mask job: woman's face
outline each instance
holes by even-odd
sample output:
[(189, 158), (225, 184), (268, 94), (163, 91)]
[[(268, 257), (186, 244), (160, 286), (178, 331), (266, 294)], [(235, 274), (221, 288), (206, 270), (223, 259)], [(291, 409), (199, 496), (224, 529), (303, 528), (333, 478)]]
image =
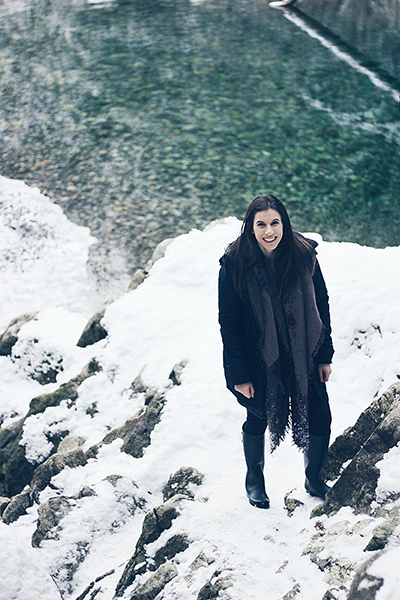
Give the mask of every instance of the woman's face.
[(253, 223), (253, 232), (258, 243), (264, 254), (269, 255), (275, 250), (281, 241), (283, 236), (283, 226), (281, 217), (278, 211), (271, 209), (256, 212)]

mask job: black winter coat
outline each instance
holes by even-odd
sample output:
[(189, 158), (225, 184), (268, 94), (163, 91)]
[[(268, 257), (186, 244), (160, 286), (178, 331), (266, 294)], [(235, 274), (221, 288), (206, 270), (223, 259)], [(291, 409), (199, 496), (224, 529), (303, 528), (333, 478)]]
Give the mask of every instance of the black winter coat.
[[(226, 253), (220, 260), (221, 267), (219, 277), (219, 319), (221, 334), (223, 342), (223, 362), (226, 381), (228, 389), (236, 396), (240, 404), (244, 405), (252, 412), (258, 416), (265, 417), (265, 373), (257, 349), (260, 333), (250, 302), (242, 300), (237, 293), (234, 287), (230, 265), (231, 258)], [(315, 365), (331, 363), (334, 351), (331, 336), (331, 328), (328, 293), (318, 261), (317, 260), (313, 277), (317, 306), (325, 331), (325, 337), (315, 358)], [(234, 386), (252, 382), (255, 390), (254, 398), (247, 398), (234, 390)], [(323, 388), (322, 393), (326, 394), (325, 384), (320, 384)]]

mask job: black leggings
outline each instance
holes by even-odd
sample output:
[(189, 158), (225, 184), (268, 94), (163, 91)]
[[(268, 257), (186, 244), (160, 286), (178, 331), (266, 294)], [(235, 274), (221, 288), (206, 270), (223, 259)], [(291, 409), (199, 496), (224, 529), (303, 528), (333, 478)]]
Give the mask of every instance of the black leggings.
[[(319, 394), (312, 385), (310, 390), (309, 405), (309, 430), (311, 434), (318, 436), (330, 436), (331, 414), (328, 397), (324, 386), (323, 393)], [(268, 423), (267, 419), (260, 418), (256, 416), (247, 409), (247, 418), (243, 426), (243, 430), (250, 435), (264, 435)]]

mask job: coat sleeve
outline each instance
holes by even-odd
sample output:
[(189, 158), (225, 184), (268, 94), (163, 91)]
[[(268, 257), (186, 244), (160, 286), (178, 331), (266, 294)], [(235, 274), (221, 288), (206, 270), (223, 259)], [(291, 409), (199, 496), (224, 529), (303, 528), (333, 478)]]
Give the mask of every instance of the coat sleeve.
[(224, 367), (228, 387), (232, 389), (236, 385), (251, 382), (251, 376), (245, 351), (244, 314), (245, 310), (244, 303), (237, 294), (233, 284), (232, 276), (229, 270), (222, 264), (219, 275), (219, 322), (223, 345)]
[(325, 337), (321, 346), (315, 358), (316, 364), (331, 364), (334, 351), (331, 333), (331, 324), (328, 293), (324, 279), (317, 259), (313, 278), (314, 286), (315, 290), (317, 307), (323, 324), (325, 329)]

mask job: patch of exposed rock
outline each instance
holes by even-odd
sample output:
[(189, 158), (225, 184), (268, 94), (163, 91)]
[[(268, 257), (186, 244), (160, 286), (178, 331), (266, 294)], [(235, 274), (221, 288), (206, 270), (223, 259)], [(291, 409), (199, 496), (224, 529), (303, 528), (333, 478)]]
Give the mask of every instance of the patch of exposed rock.
[(10, 356), (12, 351), (13, 346), (15, 345), (18, 340), (18, 334), (23, 325), (35, 318), (36, 313), (28, 313), (20, 316), (12, 320), (5, 331), (0, 337), (0, 356)]
[[(87, 451), (87, 457), (92, 458), (96, 456), (100, 447), (105, 444), (109, 444), (119, 438), (123, 440), (122, 451), (136, 458), (142, 458), (145, 448), (149, 446), (151, 442), (151, 434), (155, 426), (160, 422), (163, 409), (166, 403), (166, 398), (165, 393), (154, 388), (149, 388), (143, 384), (140, 374), (133, 382), (131, 387), (132, 393), (145, 393), (144, 405), (135, 416), (129, 419), (120, 427), (113, 430), (106, 435), (101, 442)], [(181, 373), (188, 361), (183, 361), (172, 368), (172, 372)], [(179, 385), (178, 380), (175, 384)]]
[[(318, 516), (324, 514), (331, 515), (337, 512), (343, 506), (350, 506), (356, 514), (363, 513), (369, 514), (371, 510), (371, 503), (376, 500), (376, 488), (380, 472), (376, 465), (390, 449), (397, 445), (400, 441), (400, 381), (390, 387), (382, 396), (371, 404), (361, 415), (354, 426), (348, 430), (334, 442), (329, 450), (327, 467), (325, 472), (331, 477), (340, 472), (340, 476), (326, 496), (325, 502), (314, 510), (312, 516)], [(350, 464), (343, 465), (350, 460)]]
[[(32, 399), (30, 403), (30, 407), (26, 417), (6, 428), (0, 430), (0, 494), (9, 497), (17, 495), (24, 489), (26, 485), (30, 485), (37, 465), (33, 465), (26, 459), (24, 446), (20, 445), (23, 433), (23, 428), (25, 421), (29, 416), (43, 412), (49, 407), (58, 406), (64, 399), (74, 403), (78, 397), (78, 389), (82, 382), (102, 369), (96, 361), (92, 360), (82, 371), (79, 375), (62, 385), (52, 393), (41, 395)], [(61, 440), (53, 440), (56, 450)]]
[(77, 347), (86, 347), (94, 344), (103, 339), (107, 337), (108, 333), (102, 322), (105, 312), (106, 308), (105, 308), (95, 314), (88, 322), (85, 327), (77, 343)]

